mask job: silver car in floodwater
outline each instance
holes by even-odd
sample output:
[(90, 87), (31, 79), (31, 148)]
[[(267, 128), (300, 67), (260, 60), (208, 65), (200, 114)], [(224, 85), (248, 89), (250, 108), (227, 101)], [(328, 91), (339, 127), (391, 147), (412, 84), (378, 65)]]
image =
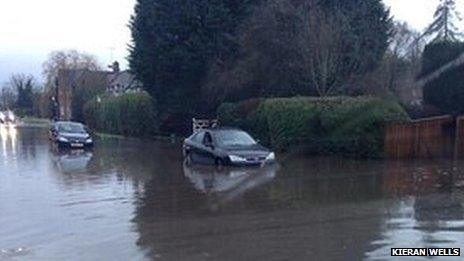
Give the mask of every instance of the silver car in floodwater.
[(183, 154), (188, 164), (195, 163), (222, 166), (226, 165), (233, 166), (260, 166), (264, 164), (275, 162), (275, 153), (261, 145), (256, 141), (247, 133), (239, 129), (223, 127), (217, 128), (212, 128), (199, 130), (184, 141), (183, 148)]

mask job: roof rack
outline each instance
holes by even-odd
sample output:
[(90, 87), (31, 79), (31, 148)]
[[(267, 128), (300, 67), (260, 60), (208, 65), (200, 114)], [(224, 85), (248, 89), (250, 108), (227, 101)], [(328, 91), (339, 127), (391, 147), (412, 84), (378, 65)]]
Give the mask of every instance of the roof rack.
[(192, 125), (193, 133), (195, 133), (202, 129), (213, 128), (218, 127), (219, 123), (220, 122), (216, 119), (197, 119), (193, 118), (192, 121), (193, 124)]

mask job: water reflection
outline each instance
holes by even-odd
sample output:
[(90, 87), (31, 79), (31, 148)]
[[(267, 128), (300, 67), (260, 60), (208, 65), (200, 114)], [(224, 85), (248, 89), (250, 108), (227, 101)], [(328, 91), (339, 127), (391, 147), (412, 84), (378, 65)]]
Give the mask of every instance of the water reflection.
[(92, 158), (93, 154), (90, 150), (77, 150), (61, 149), (56, 147), (52, 147), (53, 160), (56, 166), (60, 172), (65, 173), (83, 172), (87, 171), (87, 168)]
[(196, 190), (208, 195), (212, 200), (209, 204), (211, 209), (216, 209), (230, 201), (235, 199), (246, 192), (272, 181), (275, 177), (277, 172), (278, 166), (275, 164), (258, 168), (225, 168), (219, 169), (214, 167), (198, 166), (188, 166), (184, 163), (184, 174), (194, 186)]
[(235, 168), (219, 170), (209, 167), (183, 165), (179, 144), (128, 139), (101, 139), (92, 151), (56, 151), (50, 148), (45, 129), (19, 128), (12, 143), (10, 133), (2, 134), (2, 153), (0, 163), (0, 224), (8, 224), (0, 227), (0, 259), (20, 256), (16, 249), (28, 249), (20, 254), (32, 260), (73, 259), (78, 252), (81, 259), (92, 260), (133, 259), (202, 260), (262, 260), (303, 260), (390, 259), (390, 247), (458, 247), (464, 243), (464, 214), (463, 205), (464, 163), (449, 161), (388, 162), (288, 156), (279, 166), (245, 169)]
[(390, 258), (388, 250), (393, 247), (442, 247), (447, 248), (460, 247), (464, 241), (463, 230), (464, 232), (464, 192), (462, 188), (464, 168), (463, 163), (450, 160), (436, 160), (432, 161), (400, 162), (389, 162), (386, 166), (386, 180), (384, 187), (390, 197), (395, 199), (387, 209), (389, 215), (385, 215), (385, 220), (379, 238), (371, 243), (376, 248), (365, 255), (370, 258), (382, 260)]
[(6, 160), (7, 154), (7, 153), (11, 153), (13, 156), (16, 155), (16, 150), (17, 150), (16, 146), (17, 136), (17, 130), (15, 126), (13, 125), (8, 125), (0, 124), (0, 138), (2, 146), (2, 154), (5, 158)]
[(446, 193), (442, 194), (435, 194), (424, 196), (417, 197), (414, 203), (414, 217), (417, 221), (424, 222), (429, 222), (433, 223), (443, 221), (449, 221), (462, 220), (464, 216), (463, 200), (462, 195), (458, 194), (450, 193)]
[(462, 220), (464, 217), (464, 210), (463, 205), (464, 199), (459, 192), (455, 193), (457, 183), (455, 179), (456, 173), (448, 171), (441, 171), (437, 176), (434, 183), (435, 193), (424, 195), (418, 195), (414, 203), (415, 217), (416, 221), (435, 222), (443, 221)]
[[(265, 259), (278, 260), (289, 258), (296, 259), (320, 259), (326, 257), (333, 259), (342, 258), (360, 259), (364, 257), (364, 253), (372, 248), (370, 244), (380, 233), (383, 210), (375, 207), (368, 195), (375, 195), (379, 199), (382, 194), (377, 192), (382, 179), (372, 174), (357, 176), (356, 172), (335, 166), (322, 160), (289, 161), (280, 169), (274, 166), (262, 169), (227, 169), (220, 171), (213, 168), (197, 166), (191, 167), (184, 166), (184, 174), (187, 180), (179, 178), (163, 183), (155, 181), (146, 184), (143, 195), (137, 205), (135, 220), (140, 237), (137, 244), (149, 252), (151, 258), (202, 260), (206, 258), (217, 260)], [(332, 176), (324, 176), (326, 170)]]

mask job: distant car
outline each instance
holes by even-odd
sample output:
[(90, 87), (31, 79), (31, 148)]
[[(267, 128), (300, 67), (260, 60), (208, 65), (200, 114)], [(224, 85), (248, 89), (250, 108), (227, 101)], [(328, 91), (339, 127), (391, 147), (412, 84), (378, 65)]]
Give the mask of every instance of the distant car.
[(228, 165), (236, 166), (259, 165), (275, 162), (275, 154), (268, 149), (260, 145), (247, 133), (241, 130), (233, 128), (214, 128), (210, 129), (203, 129), (198, 131), (185, 140), (183, 146), (183, 154), (186, 160), (187, 164), (196, 163), (221, 166)]
[(93, 138), (88, 130), (83, 124), (75, 122), (58, 121), (53, 124), (50, 129), (49, 133), (49, 137), (51, 141), (56, 143), (60, 147), (75, 148), (79, 148), (92, 147), (94, 143)]

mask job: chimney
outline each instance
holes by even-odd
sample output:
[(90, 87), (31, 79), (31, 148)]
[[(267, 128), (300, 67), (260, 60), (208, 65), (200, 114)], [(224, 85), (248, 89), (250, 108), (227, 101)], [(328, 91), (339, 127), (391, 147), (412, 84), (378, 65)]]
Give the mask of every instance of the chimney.
[(116, 60), (114, 63), (113, 61), (113, 64), (108, 67), (111, 68), (113, 73), (119, 73), (120, 71), (119, 64)]

